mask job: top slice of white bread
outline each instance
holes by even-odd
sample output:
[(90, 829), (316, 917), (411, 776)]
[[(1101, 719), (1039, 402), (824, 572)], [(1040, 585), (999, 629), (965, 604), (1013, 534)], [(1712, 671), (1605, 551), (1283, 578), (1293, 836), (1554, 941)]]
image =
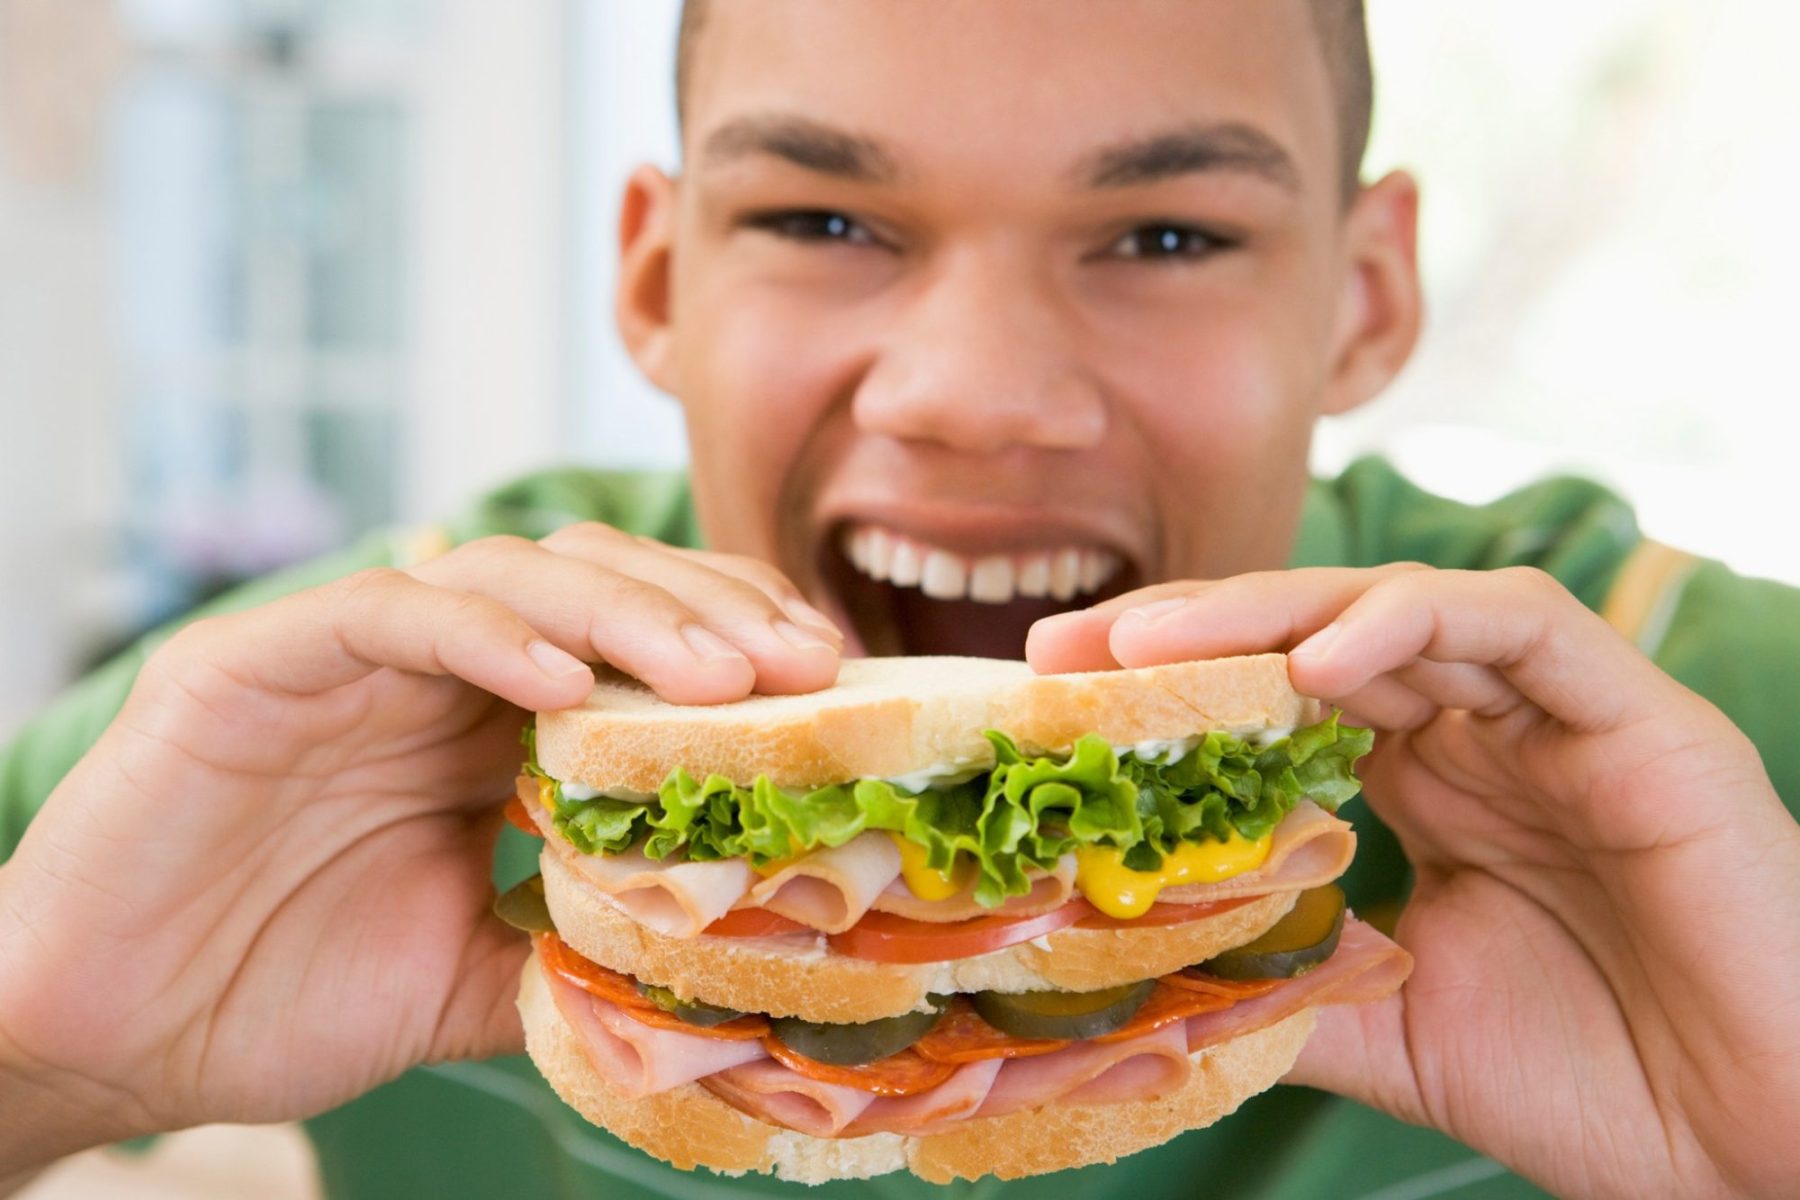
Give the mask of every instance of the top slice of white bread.
[(1291, 689), (1284, 654), (1265, 654), (1122, 670), (1039, 676), (1021, 661), (963, 657), (894, 657), (844, 660), (835, 686), (802, 695), (760, 696), (713, 706), (670, 705), (637, 681), (608, 671), (582, 706), (537, 715), (538, 764), (552, 777), (598, 789), (653, 793), (676, 765), (698, 778), (717, 773), (746, 786), (761, 774), (785, 788), (807, 788), (865, 778), (890, 778), (946, 766), (988, 767), (995, 759), (982, 731), (998, 728), (1031, 752), (1061, 752), (1089, 732), (1122, 746), (1219, 730), (1242, 734), (1317, 720), (1320, 705)]

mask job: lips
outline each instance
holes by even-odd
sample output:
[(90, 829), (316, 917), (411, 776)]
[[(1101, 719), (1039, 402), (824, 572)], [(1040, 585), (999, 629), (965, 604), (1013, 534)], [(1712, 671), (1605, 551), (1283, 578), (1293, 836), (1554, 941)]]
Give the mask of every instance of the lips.
[(821, 550), (821, 572), (869, 654), (944, 654), (1022, 658), (1026, 634), (1038, 619), (1092, 604), (1129, 590), (1139, 572), (1132, 562), (1117, 550), (1091, 542), (1043, 536), (1031, 530), (1015, 530), (1012, 537), (934, 536), (887, 522), (861, 518), (842, 521)]

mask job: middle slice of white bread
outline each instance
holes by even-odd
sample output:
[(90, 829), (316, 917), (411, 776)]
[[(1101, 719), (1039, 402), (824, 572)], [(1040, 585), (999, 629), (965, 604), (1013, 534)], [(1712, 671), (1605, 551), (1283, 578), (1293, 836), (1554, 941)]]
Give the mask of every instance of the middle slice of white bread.
[(540, 857), (547, 905), (559, 936), (576, 952), (598, 964), (688, 997), (744, 1011), (836, 1023), (861, 1023), (928, 1008), (927, 995), (987, 990), (1013, 992), (1047, 989), (1093, 991), (1168, 974), (1255, 939), (1289, 912), (1299, 893), (1289, 891), (1260, 896), (1218, 914), (1176, 924), (1108, 929), (1066, 928), (978, 956), (923, 964), (882, 963), (830, 951), (823, 936), (793, 935), (775, 938), (667, 937), (637, 922), (567, 866), (557, 848), (547, 844)]
[(676, 706), (617, 672), (605, 672), (588, 700), (579, 707), (537, 715), (538, 763), (554, 778), (599, 789), (654, 793), (674, 767), (685, 767), (696, 779), (716, 773), (746, 786), (762, 775), (786, 789), (810, 788), (865, 778), (892, 778), (934, 768), (992, 766), (993, 752), (982, 731), (1000, 729), (1030, 752), (1063, 751), (1089, 732), (1121, 746), (1218, 730), (1241, 734), (1302, 725), (1318, 718), (1319, 705), (1291, 689), (1284, 655), (1265, 654), (1123, 670), (1040, 676), (1017, 660), (948, 657), (846, 659), (834, 687), (802, 695), (760, 696), (713, 706)]

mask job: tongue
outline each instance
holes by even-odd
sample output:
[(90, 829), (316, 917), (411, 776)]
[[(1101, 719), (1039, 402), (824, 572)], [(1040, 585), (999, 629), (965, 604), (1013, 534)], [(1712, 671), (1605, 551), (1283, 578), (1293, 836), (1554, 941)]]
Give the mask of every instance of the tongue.
[(898, 629), (903, 653), (910, 655), (964, 655), (1022, 659), (1027, 631), (1036, 620), (1082, 606), (1082, 602), (1049, 599), (1019, 598), (999, 605), (968, 600), (936, 600), (915, 588), (890, 588), (893, 618)]

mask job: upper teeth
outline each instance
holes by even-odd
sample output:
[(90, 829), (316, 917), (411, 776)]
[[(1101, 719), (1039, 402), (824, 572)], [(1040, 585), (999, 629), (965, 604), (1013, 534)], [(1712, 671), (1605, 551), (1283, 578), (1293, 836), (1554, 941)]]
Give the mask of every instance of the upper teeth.
[(875, 525), (857, 525), (845, 534), (845, 550), (850, 560), (863, 575), (906, 587), (917, 587), (935, 599), (968, 599), (989, 603), (1006, 603), (1017, 595), (1054, 598), (1062, 601), (1097, 592), (1119, 571), (1119, 557), (1105, 550), (1073, 546), (1052, 550), (1037, 550), (972, 557), (925, 544)]

